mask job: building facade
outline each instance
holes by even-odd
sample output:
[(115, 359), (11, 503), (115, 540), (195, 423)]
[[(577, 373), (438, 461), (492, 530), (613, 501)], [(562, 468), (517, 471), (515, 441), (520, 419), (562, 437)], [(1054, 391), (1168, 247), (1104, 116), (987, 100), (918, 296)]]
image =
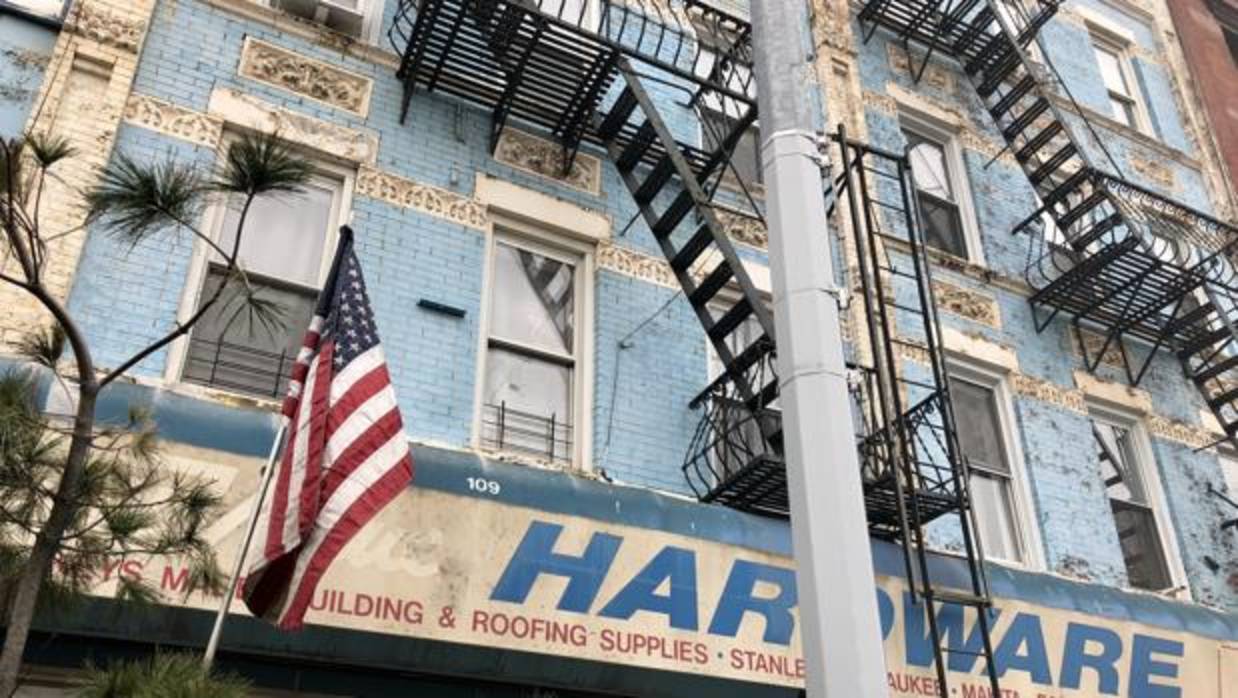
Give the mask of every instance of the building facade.
[[(342, 224), (352, 226), (415, 458), (414, 486), (347, 546), (318, 591), (304, 632), (287, 636), (240, 615), (227, 625), (220, 661), (274, 695), (590, 696), (795, 695), (803, 676), (781, 448), (759, 147), (746, 3), (685, 0), (466, 2), (459, 0), (76, 0), (68, 7), (0, 1), (6, 86), (0, 124), (65, 135), (77, 148), (45, 213), (50, 225), (72, 230), (86, 218), (81, 195), (118, 156), (215, 166), (242, 133), (276, 133), (316, 166), (304, 192), (256, 206), (243, 259), (287, 315), (286, 332), (258, 333), (211, 313), (189, 336), (148, 357), (103, 398), (105, 415), (145, 404), (157, 418), (170, 464), (216, 479), (227, 505), (209, 533), (225, 566), (233, 558), (277, 421), (278, 401)], [(844, 293), (857, 434), (863, 460), (891, 695), (991, 695), (991, 665), (1002, 690), (1024, 695), (1238, 696), (1238, 528), (1238, 490), (1230, 245), (1234, 207), (1222, 127), (1211, 125), (1168, 6), (1163, 0), (874, 1), (814, 3), (801, 38), (816, 67), (820, 113), (833, 264)], [(100, 367), (115, 366), (186, 319), (219, 277), (208, 248), (173, 230), (132, 247), (92, 227), (56, 240), (54, 287), (84, 327)], [(187, 574), (175, 560), (143, 560), (100, 572), (98, 595), (77, 612), (42, 616), (29, 655), (31, 683), (59, 691), (83, 660), (204, 646), (216, 598), (181, 594)], [(0, 342), (9, 347), (45, 318), (19, 291), (0, 289)], [(109, 598), (117, 574), (158, 582), (167, 603), (138, 611)], [(196, 222), (212, 236), (228, 231), (236, 213), (221, 203)]]
[[(1223, 0), (1171, 3), (1170, 8), (1176, 30), (1179, 34), (1191, 76), (1202, 83), (1215, 78), (1232, 78), (1238, 71), (1238, 18), (1238, 6)], [(1238, 163), (1238, 138), (1235, 133), (1238, 111), (1228, 100), (1224, 92), (1201, 89), (1200, 97), (1215, 139), (1232, 182), (1233, 172)]]

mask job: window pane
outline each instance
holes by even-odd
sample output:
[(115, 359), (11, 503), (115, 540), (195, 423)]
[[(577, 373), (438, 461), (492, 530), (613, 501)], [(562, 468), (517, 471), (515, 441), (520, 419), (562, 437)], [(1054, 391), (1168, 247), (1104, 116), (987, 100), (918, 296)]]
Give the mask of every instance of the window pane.
[(572, 368), (493, 346), (487, 351), (486, 382), (484, 390), (483, 442), (501, 448), (511, 448), (550, 455), (553, 440), (555, 452), (564, 451), (564, 432), (570, 437), (572, 406)]
[(492, 291), (491, 316), (491, 335), (564, 354), (573, 353), (574, 323), (574, 268), (569, 264), (499, 242), (495, 247), (494, 287)]
[(918, 197), (920, 207), (921, 223), (927, 245), (938, 250), (960, 257), (967, 257), (967, 251), (961, 216), (958, 206), (935, 197), (922, 191)]
[(1104, 84), (1109, 90), (1118, 92), (1124, 95), (1129, 95), (1130, 91), (1127, 85), (1121, 62), (1121, 58), (1116, 52), (1097, 44), (1094, 49)]
[[(733, 151), (730, 163), (734, 168), (734, 173), (729, 166), (724, 175), (733, 176), (736, 172), (743, 183), (763, 182), (763, 173), (760, 161), (760, 133), (757, 127), (749, 127), (741, 136)], [(722, 114), (707, 110), (702, 112), (703, 119), (702, 126), (703, 144), (706, 150), (715, 150), (732, 130), (736, 122), (735, 118), (726, 118)]]
[[(260, 291), (258, 297), (276, 304), (281, 312), (280, 322), (271, 327), (251, 317), (243, 300), (227, 290), (192, 330), (183, 379), (191, 382), (275, 398), (282, 397), (287, 387), (287, 379), (311, 318), (316, 300), (316, 293), (267, 286)], [(209, 298), (223, 280), (222, 271), (210, 268), (201, 298)], [(250, 279), (260, 286), (262, 280)]]
[[(282, 280), (309, 286), (317, 286), (326, 235), (332, 223), (331, 210), (336, 190), (321, 183), (310, 183), (301, 192), (276, 194), (255, 199), (248, 213), (240, 247), (240, 259), (245, 270)], [(229, 205), (224, 216), (219, 236), (221, 248), (230, 250), (234, 240), (240, 212), (236, 205)]]
[(1111, 504), (1129, 581), (1133, 587), (1151, 590), (1163, 590), (1169, 588), (1172, 584), (1162, 548), (1153, 513), (1145, 507), (1130, 504), (1114, 499)]
[(904, 132), (908, 142), (908, 153), (914, 181), (917, 189), (943, 200), (951, 201), (955, 200), (944, 148), (940, 144), (929, 141), (913, 133)]
[(1134, 115), (1134, 107), (1132, 103), (1125, 99), (1115, 97), (1111, 95), (1110, 100), (1112, 114), (1114, 119), (1127, 126), (1133, 126), (1135, 122)]
[(1136, 452), (1132, 433), (1128, 430), (1113, 425), (1093, 421), (1093, 430), (1096, 442), (1097, 455), (1102, 477), (1109, 498), (1141, 504), (1147, 504), (1147, 499), (1140, 478)]
[(1022, 557), (1019, 546), (1012, 513), (1013, 507), (1008, 479), (979, 472), (973, 472), (970, 479), (971, 494), (981, 541), (986, 556), (1011, 561), (1019, 561)]
[(1005, 473), (1010, 472), (1001, 433), (995, 394), (992, 389), (966, 381), (950, 379), (950, 394), (955, 412), (962, 451), (972, 465)]

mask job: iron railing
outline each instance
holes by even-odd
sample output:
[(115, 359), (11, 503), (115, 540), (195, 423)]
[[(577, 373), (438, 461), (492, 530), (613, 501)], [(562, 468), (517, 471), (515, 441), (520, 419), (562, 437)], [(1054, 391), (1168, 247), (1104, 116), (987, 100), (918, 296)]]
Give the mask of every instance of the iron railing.
[(481, 425), (481, 443), (483, 447), (494, 450), (528, 455), (563, 464), (570, 464), (573, 459), (573, 428), (571, 423), (562, 416), (554, 414), (547, 415), (537, 414), (512, 408), (504, 401), (497, 404), (484, 404)]
[(264, 397), (281, 398), (286, 392), (296, 354), (288, 350), (277, 352), (258, 349), (248, 345), (193, 336), (190, 340), (183, 379), (188, 382)]

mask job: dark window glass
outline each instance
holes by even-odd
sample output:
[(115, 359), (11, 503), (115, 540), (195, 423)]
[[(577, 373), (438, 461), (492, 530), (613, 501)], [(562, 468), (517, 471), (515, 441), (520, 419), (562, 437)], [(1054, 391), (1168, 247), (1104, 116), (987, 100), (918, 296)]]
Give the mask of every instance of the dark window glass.
[[(730, 160), (734, 170), (728, 169), (724, 176), (733, 177), (738, 173), (739, 179), (746, 184), (763, 182), (763, 176), (760, 160), (760, 140), (759, 129), (755, 126), (751, 126), (741, 135)], [(726, 117), (723, 114), (706, 110), (702, 112), (704, 117), (702, 126), (704, 147), (711, 151), (716, 148), (734, 128), (735, 119)]]
[(1130, 584), (1137, 588), (1159, 591), (1170, 587), (1172, 582), (1157, 526), (1155, 514), (1149, 502), (1140, 471), (1133, 435), (1129, 430), (1109, 424), (1093, 421), (1093, 429), (1101, 475), (1108, 495)]

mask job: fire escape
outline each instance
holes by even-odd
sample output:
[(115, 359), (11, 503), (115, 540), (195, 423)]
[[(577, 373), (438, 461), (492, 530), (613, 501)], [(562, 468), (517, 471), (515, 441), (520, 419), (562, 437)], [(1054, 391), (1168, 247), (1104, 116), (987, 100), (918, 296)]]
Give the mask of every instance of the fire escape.
[[(773, 319), (719, 219), (720, 184), (741, 179), (731, 160), (735, 149), (757, 118), (749, 24), (700, 0), (681, 0), (672, 10), (659, 0), (401, 0), (390, 37), (402, 59), (397, 75), (404, 87), (403, 119), (417, 90), (446, 94), (492, 112), (491, 151), (507, 126), (516, 122), (558, 143), (565, 173), (585, 143), (605, 151), (624, 182), (699, 321), (722, 367), (721, 374), (690, 404), (704, 415), (683, 469), (700, 499), (763, 515), (788, 515)], [(954, 425), (924, 243), (907, 159), (848, 140), (841, 131), (833, 141), (845, 166), (825, 187), (833, 216), (848, 215), (857, 245), (869, 351), (853, 365), (853, 402), (870, 530), (874, 536), (901, 544), (911, 591), (925, 605), (942, 697), (950, 696), (946, 667), (983, 665), (993, 695), (999, 694), (989, 634), (989, 596), (971, 510), (966, 469)], [(967, 589), (943, 588), (929, 572), (929, 533), (935, 521), (958, 539), (971, 577)], [(969, 610), (976, 615), (980, 641), (942, 647), (938, 614)], [(927, 357), (927, 369), (914, 377), (900, 368), (900, 341)], [(676, 133), (685, 112), (706, 131), (703, 145)]]

